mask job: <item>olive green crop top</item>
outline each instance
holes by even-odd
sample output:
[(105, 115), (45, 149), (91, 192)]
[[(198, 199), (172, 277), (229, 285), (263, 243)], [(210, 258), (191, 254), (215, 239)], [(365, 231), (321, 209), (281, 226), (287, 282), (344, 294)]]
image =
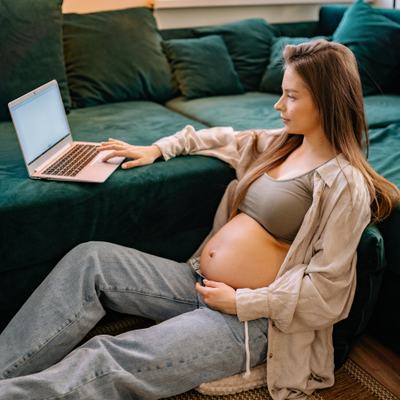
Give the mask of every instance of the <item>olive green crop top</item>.
[(274, 179), (266, 173), (263, 174), (251, 184), (239, 208), (239, 210), (245, 213), (253, 218), (265, 228), (271, 235), (280, 240), (290, 244), (292, 243), (312, 202), (313, 192), (313, 170), (294, 178), (283, 180)]

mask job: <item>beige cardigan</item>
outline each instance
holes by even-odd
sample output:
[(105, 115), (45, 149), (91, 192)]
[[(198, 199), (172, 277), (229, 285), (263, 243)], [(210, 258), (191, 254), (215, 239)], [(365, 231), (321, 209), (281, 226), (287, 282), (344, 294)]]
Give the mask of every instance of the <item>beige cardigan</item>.
[[(274, 282), (267, 287), (256, 289), (238, 289), (236, 293), (237, 315), (242, 322), (265, 317), (269, 319), (268, 333), (267, 382), (270, 395), (274, 400), (293, 399), (304, 399), (316, 389), (331, 387), (334, 383), (334, 363), (332, 337), (333, 324), (347, 317), (353, 300), (356, 284), (356, 250), (362, 234), (371, 218), (369, 193), (362, 173), (350, 164), (341, 153), (335, 158), (316, 169), (313, 174), (314, 184), (313, 201), (293, 242)], [(259, 151), (263, 151), (281, 134), (283, 130), (263, 130), (236, 132), (230, 127), (209, 128), (197, 131), (191, 126), (186, 126), (182, 131), (154, 142), (160, 149), (165, 160), (180, 155), (202, 155), (215, 157), (226, 162), (235, 169), (237, 178), (230, 182), (216, 212), (212, 230), (193, 256), (199, 255), (206, 242), (226, 223), (229, 213), (228, 202), (252, 160), (252, 146), (255, 135), (259, 136)]]

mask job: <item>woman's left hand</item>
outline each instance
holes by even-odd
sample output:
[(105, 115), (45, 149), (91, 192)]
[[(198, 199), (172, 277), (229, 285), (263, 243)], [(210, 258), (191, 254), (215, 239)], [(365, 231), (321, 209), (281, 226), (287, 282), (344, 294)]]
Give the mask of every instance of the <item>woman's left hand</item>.
[(203, 282), (205, 286), (203, 286), (196, 282), (196, 288), (197, 292), (201, 295), (205, 303), (211, 308), (224, 313), (236, 315), (237, 314), (236, 305), (236, 294), (235, 289), (221, 282), (211, 281), (204, 278)]

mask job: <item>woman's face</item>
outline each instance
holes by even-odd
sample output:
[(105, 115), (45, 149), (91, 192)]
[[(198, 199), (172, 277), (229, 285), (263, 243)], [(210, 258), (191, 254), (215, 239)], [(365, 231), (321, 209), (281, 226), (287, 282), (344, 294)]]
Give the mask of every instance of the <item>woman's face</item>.
[(321, 121), (319, 113), (308, 88), (303, 80), (291, 66), (288, 66), (285, 71), (282, 83), (282, 88), (283, 94), (274, 106), (277, 111), (279, 111), (283, 122), (288, 132), (294, 134), (309, 134), (315, 131), (322, 131)]

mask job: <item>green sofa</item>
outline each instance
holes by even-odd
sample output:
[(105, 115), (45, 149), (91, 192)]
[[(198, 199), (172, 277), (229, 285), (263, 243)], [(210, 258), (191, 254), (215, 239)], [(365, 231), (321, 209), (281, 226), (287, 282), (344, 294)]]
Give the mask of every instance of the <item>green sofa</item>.
[[(0, 65), (0, 75), (8, 78), (0, 82), (0, 226), (0, 331), (63, 255), (79, 243), (92, 240), (110, 241), (180, 261), (188, 259), (210, 230), (216, 209), (227, 185), (235, 176), (235, 172), (220, 160), (201, 156), (178, 157), (167, 162), (158, 159), (154, 164), (126, 171), (119, 169), (102, 185), (29, 180), (6, 105), (8, 101), (54, 78), (58, 80), (74, 138), (78, 140), (103, 141), (111, 137), (140, 145), (147, 145), (190, 124), (199, 129), (211, 126), (229, 125), (238, 130), (282, 126), (279, 117), (272, 107), (280, 94), (261, 90), (261, 82), (270, 63), (273, 46), (280, 38), (310, 38), (318, 36), (332, 37), (347, 8), (339, 6), (322, 6), (319, 21), (270, 25), (259, 18), (219, 26), (158, 31), (150, 9), (139, 8), (82, 15), (61, 13), (61, 1), (42, 0), (35, 2), (0, 1), (0, 53), (4, 53), (8, 62)], [(371, 225), (365, 230), (358, 249), (357, 292), (349, 317), (334, 326), (335, 367), (342, 365), (357, 337), (368, 330), (397, 351), (400, 323), (393, 310), (394, 303), (399, 304), (400, 262), (398, 227), (400, 220), (399, 206), (390, 218), (378, 226)], [(365, 106), (371, 138), (369, 161), (379, 173), (400, 187), (400, 89), (390, 89), (365, 96)], [(380, 15), (400, 25), (400, 11), (379, 10)], [(228, 72), (223, 85), (218, 79), (212, 81), (212, 75), (219, 67)], [(189, 62), (193, 50), (198, 51), (200, 64)], [(209, 65), (205, 76), (200, 72)], [(26, 35), (16, 35), (23, 29)]]

